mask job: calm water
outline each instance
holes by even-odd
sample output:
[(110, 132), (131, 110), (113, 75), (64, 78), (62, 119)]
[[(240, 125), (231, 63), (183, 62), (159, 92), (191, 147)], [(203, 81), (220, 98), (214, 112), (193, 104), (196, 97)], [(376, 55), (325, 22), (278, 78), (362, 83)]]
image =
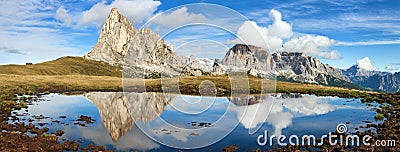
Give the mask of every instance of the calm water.
[[(51, 117), (37, 120), (31, 123), (48, 123), (44, 125), (50, 128), (50, 132), (61, 130), (66, 132), (61, 138), (72, 140), (80, 140), (83, 146), (90, 144), (103, 145), (110, 149), (121, 151), (133, 150), (146, 151), (176, 151), (175, 148), (204, 147), (192, 151), (220, 151), (224, 147), (235, 144), (242, 150), (250, 150), (258, 148), (266, 149), (271, 147), (259, 147), (256, 138), (266, 130), (272, 135), (296, 135), (301, 136), (305, 134), (319, 136), (335, 131), (339, 123), (352, 122), (346, 126), (353, 133), (355, 128), (366, 124), (362, 121), (369, 121), (376, 123), (373, 117), (375, 113), (374, 109), (376, 105), (368, 106), (357, 99), (347, 99), (332, 97), (318, 97), (310, 95), (280, 95), (252, 96), (233, 98), (220, 97), (216, 98), (210, 97), (167, 95), (155, 93), (132, 93), (126, 94), (115, 92), (104, 93), (94, 92), (76, 96), (67, 96), (56, 94), (51, 94), (43, 97), (44, 101), (36, 102), (29, 107), (30, 116), (18, 116), (22, 118), (30, 118), (34, 115), (41, 115)], [(85, 127), (73, 124), (80, 115), (90, 116), (96, 120), (93, 124), (89, 124)], [(58, 119), (62, 123), (51, 122)], [(68, 116), (64, 119), (58, 118), (60, 116)], [(198, 125), (203, 122), (206, 126)], [(26, 112), (22, 110), (18, 113)], [(172, 148), (164, 145), (176, 147)]]

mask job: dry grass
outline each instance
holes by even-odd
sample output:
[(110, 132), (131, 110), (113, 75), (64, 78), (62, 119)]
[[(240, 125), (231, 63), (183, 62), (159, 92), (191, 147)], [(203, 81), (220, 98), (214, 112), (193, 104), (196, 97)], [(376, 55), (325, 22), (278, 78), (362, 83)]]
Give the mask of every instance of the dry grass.
[(88, 91), (121, 91), (121, 79), (117, 77), (101, 76), (95, 76), (73, 75), (57, 76), (47, 75), (8, 75), (0, 74), (0, 83), (2, 84), (0, 87), (0, 96), (11, 98), (15, 94), (30, 94), (48, 91), (51, 92), (65, 92)]
[(112, 66), (106, 63), (102, 62), (85, 59), (81, 57), (63, 57), (52, 61), (46, 62), (30, 65), (0, 65), (0, 74), (5, 74), (28, 75), (82, 75), (103, 76), (110, 76), (121, 77), (121, 73), (122, 67)]
[[(32, 65), (4, 65), (0, 66), (0, 99), (5, 98), (10, 98), (15, 94), (33, 93), (49, 91), (54, 92), (108, 91), (122, 91), (121, 67), (112, 66), (106, 63), (85, 59), (81, 57), (63, 57), (56, 60)], [(279, 92), (288, 93), (293, 92), (314, 94), (327, 95), (327, 94), (345, 96), (349, 94), (353, 95), (360, 91), (351, 90), (337, 87), (332, 87), (310, 84), (305, 84), (289, 82), (274, 81), (266, 80), (238, 73), (230, 75), (189, 77), (165, 79), (150, 79), (142, 80), (124, 79), (124, 87), (126, 90), (139, 91), (169, 92), (199, 95), (198, 86), (207, 80), (212, 82), (215, 86), (217, 90), (217, 95), (227, 95), (241, 93)]]
[[(207, 80), (213, 82), (218, 91), (217, 95), (222, 96), (230, 95), (232, 92), (241, 93), (249, 93), (274, 92), (291, 93), (304, 93), (322, 95), (335, 95), (344, 97), (351, 96), (356, 96), (363, 92), (356, 90), (310, 84), (303, 84), (299, 83), (275, 81), (265, 80), (253, 77), (249, 77), (241, 75), (230, 77), (226, 75), (220, 76), (210, 76), (188, 77), (165, 79), (148, 79), (144, 80), (132, 79), (124, 79), (124, 86), (130, 90), (135, 91), (144, 91), (143, 85), (145, 86), (147, 91), (160, 92), (164, 91), (171, 92), (177, 92), (179, 88), (180, 93), (197, 95), (199, 94), (198, 89), (200, 84)], [(5, 98), (10, 99), (15, 94), (29, 94), (49, 91), (50, 92), (60, 92), (58, 93), (73, 92), (100, 91), (122, 91), (122, 80), (120, 77), (100, 76), (74, 75), (20, 75), (0, 74), (0, 99)]]

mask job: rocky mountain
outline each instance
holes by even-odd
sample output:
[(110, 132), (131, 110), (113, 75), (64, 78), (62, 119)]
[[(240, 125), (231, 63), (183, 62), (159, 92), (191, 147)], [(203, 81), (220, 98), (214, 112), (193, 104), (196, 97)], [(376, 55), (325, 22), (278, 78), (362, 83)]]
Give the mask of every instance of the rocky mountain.
[(400, 73), (394, 73), (394, 74), (387, 72), (375, 71), (367, 70), (362, 68), (357, 65), (355, 65), (351, 67), (342, 71), (346, 76), (350, 78), (351, 82), (357, 85), (367, 88), (371, 90), (389, 92), (396, 92), (400, 91)]
[(229, 72), (247, 72), (248, 74), (260, 77), (277, 77), (282, 80), (316, 83), (328, 85), (341, 85), (351, 82), (341, 71), (326, 64), (321, 63), (317, 58), (307, 56), (301, 53), (296, 53), (280, 52), (271, 54), (262, 48), (248, 45), (238, 44), (229, 49), (225, 56), (222, 60), (212, 59), (197, 59), (193, 57), (183, 57), (179, 56), (173, 51), (173, 47), (165, 43), (163, 39), (155, 32), (147, 28), (135, 29), (130, 21), (120, 14), (117, 9), (112, 9), (108, 18), (102, 29), (97, 43), (90, 52), (83, 56), (84, 58), (106, 62), (113, 65), (120, 65), (124, 66), (124, 77), (158, 78), (163, 76), (172, 77), (183, 75), (190, 75), (194, 76), (205, 75), (216, 75), (225, 74)]
[(130, 21), (119, 13), (117, 9), (113, 8), (111, 11), (107, 20), (104, 24), (97, 43), (90, 52), (84, 55), (84, 58), (99, 61), (103, 61), (113, 65), (122, 65), (132, 69), (128, 71), (131, 76), (138, 77), (147, 77), (156, 73), (161, 73), (169, 76), (180, 75), (177, 69), (181, 64), (181, 58), (173, 50), (172, 46), (165, 43), (163, 39), (158, 34), (151, 30), (146, 28), (139, 29), (135, 29)]
[(350, 78), (357, 77), (367, 77), (375, 75), (379, 75), (382, 76), (390, 73), (386, 72), (384, 72), (371, 70), (367, 70), (359, 67), (358, 65), (353, 65), (353, 66), (347, 69), (343, 70), (342, 69), (343, 74), (344, 74)]
[(335, 85), (351, 81), (338, 69), (334, 68), (327, 64), (325, 64), (320, 61), (315, 57), (307, 56), (303, 53), (281, 52), (273, 53), (273, 57), (276, 64), (276, 70), (277, 76), (282, 77), (286, 79), (304, 82), (313, 83), (317, 83), (331, 85)]
[(107, 20), (103, 26), (97, 43), (90, 52), (85, 55), (84, 54), (84, 58), (99, 61), (103, 61), (112, 64), (118, 64), (123, 63), (123, 61), (131, 44), (133, 36), (139, 32), (133, 26), (131, 22), (125, 17), (118, 13), (118, 10), (114, 8), (111, 11)]
[(277, 76), (278, 78), (290, 81), (295, 81), (311, 83), (316, 83), (330, 85), (336, 85), (348, 83), (351, 81), (338, 69), (334, 68), (327, 64), (324, 64), (314, 57), (307, 56), (303, 53), (279, 52), (271, 54), (262, 48), (254, 46), (250, 46), (241, 44), (237, 44), (229, 50), (221, 62), (226, 71), (238, 71), (242, 70), (246, 71), (251, 75), (263, 77), (271, 75)]

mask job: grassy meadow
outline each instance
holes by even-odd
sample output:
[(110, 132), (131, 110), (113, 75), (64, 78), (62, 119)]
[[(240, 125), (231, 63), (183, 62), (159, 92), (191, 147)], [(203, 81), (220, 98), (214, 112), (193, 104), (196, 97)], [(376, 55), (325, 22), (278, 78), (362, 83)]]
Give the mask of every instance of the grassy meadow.
[[(6, 65), (0, 66), (0, 99), (12, 100), (15, 94), (34, 94), (46, 92), (71, 93), (94, 91), (122, 91), (123, 89), (121, 74), (122, 68), (114, 66), (101, 62), (89, 60), (79, 57), (62, 57), (62, 58), (52, 61), (30, 65)], [(311, 84), (298, 83), (294, 82), (272, 81), (245, 75), (234, 75), (230, 77), (226, 75), (218, 76), (201, 76), (195, 77), (187, 76), (179, 78), (161, 79), (150, 79), (140, 80), (124, 79), (124, 86), (130, 90), (144, 90), (140, 87), (145, 85), (147, 91), (161, 92), (166, 90), (172, 92), (179, 89), (182, 94), (191, 94), (196, 95), (200, 94), (198, 88), (207, 80), (213, 82), (217, 91), (217, 96), (228, 96), (234, 93), (251, 93), (251, 94), (276, 92), (283, 93), (300, 93), (313, 94), (323, 96), (333, 96), (359, 98), (363, 98), (368, 101), (373, 101), (378, 99), (376, 96), (383, 93), (368, 92), (352, 89)]]
[(67, 56), (69, 57), (64, 57), (51, 61), (30, 65), (0, 65), (0, 74), (28, 75), (80, 75), (101, 76), (109, 76), (120, 77), (122, 68), (116, 66), (112, 66), (104, 62), (95, 61), (87, 59), (80, 57), (73, 57)]

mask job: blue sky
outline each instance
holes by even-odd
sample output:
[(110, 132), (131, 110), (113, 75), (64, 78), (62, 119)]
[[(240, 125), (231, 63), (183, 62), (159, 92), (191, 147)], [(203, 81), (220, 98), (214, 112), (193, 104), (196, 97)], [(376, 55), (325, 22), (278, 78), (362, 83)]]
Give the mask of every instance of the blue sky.
[[(223, 0), (219, 1), (203, 0), (163, 0), (159, 1), (151, 0), (124, 0), (104, 1), (90, 0), (86, 1), (72, 0), (65, 1), (47, 0), (18, 1), (14, 0), (0, 0), (0, 64), (23, 64), (27, 62), (41, 62), (51, 60), (65, 55), (80, 56), (88, 52), (96, 42), (103, 23), (112, 7), (117, 7), (122, 14), (132, 21), (136, 28), (146, 25), (164, 36), (166, 42), (174, 44), (177, 53), (181, 55), (193, 54), (198, 57), (222, 58), (228, 48), (236, 42), (235, 38), (243, 36), (246, 42), (257, 44), (257, 36), (242, 34), (252, 32), (247, 30), (250, 25), (259, 30), (262, 38), (266, 39), (268, 46), (275, 51), (285, 50), (290, 51), (301, 51), (319, 58), (324, 62), (340, 68), (346, 68), (354, 64), (359, 60), (367, 57), (371, 62), (358, 62), (371, 69), (399, 71), (400, 39), (400, 1), (394, 0), (363, 1), (311, 0), (298, 1), (276, 0), (251, 0), (243, 1)], [(185, 5), (192, 3), (211, 3), (223, 6), (209, 6)], [(199, 22), (213, 25), (197, 25), (185, 26), (170, 32), (173, 28)], [(392, 68), (385, 68), (390, 64)], [(279, 48), (282, 44), (285, 48)]]

